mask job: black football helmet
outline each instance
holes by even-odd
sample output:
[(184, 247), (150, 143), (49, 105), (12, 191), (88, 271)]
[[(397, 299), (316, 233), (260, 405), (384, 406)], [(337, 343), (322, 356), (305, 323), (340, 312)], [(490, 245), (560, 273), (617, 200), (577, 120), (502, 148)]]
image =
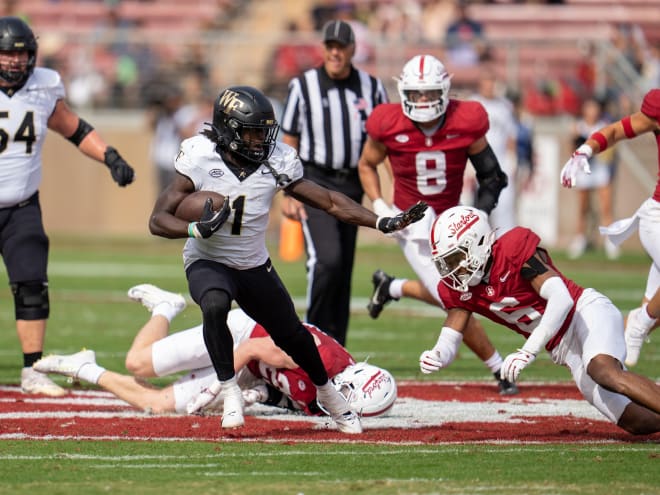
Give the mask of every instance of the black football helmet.
[(36, 63), (38, 45), (36, 38), (28, 25), (21, 18), (10, 16), (0, 17), (0, 51), (28, 51), (28, 57), (27, 65), (24, 67), (0, 67), (0, 78), (9, 83), (16, 86), (24, 84), (34, 70)]
[(274, 149), (279, 128), (271, 102), (263, 93), (253, 87), (245, 86), (235, 86), (228, 88), (221, 92), (214, 103), (212, 128), (215, 134), (215, 139), (220, 149), (240, 156), (255, 164), (260, 164), (268, 160)]

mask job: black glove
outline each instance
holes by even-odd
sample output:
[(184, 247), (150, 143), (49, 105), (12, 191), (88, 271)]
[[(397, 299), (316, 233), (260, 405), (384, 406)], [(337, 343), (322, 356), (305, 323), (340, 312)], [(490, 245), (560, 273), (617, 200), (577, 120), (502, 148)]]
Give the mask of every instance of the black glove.
[(115, 148), (108, 146), (104, 154), (104, 164), (110, 169), (113, 180), (120, 186), (123, 187), (133, 182), (134, 178), (134, 170), (119, 154)]
[(218, 211), (213, 211), (213, 202), (211, 198), (208, 198), (205, 203), (203, 212), (200, 221), (192, 223), (191, 228), (195, 237), (205, 239), (209, 237), (218, 230), (227, 219), (230, 213), (229, 198), (226, 196), (222, 205)]
[(378, 230), (386, 234), (403, 229), (412, 223), (416, 222), (423, 218), (425, 211), (428, 206), (425, 202), (419, 201), (405, 211), (393, 217), (382, 217), (378, 219), (377, 226)]

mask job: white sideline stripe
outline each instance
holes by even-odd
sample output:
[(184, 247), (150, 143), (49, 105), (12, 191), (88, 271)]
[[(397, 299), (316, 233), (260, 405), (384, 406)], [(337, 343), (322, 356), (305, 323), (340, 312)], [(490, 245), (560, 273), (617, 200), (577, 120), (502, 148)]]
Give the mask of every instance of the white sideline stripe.
[[(0, 461), (33, 461), (57, 459), (64, 460), (81, 460), (114, 461), (115, 465), (143, 460), (193, 460), (261, 457), (259, 458), (305, 456), (309, 455), (309, 451), (297, 450), (292, 450), (272, 452), (243, 452), (220, 453), (204, 455), (135, 455), (113, 456), (102, 455), (58, 453), (50, 455), (0, 455)], [(415, 447), (414, 448), (383, 451), (376, 451), (369, 454), (375, 456), (389, 456), (405, 454), (420, 454), (435, 455), (439, 453), (464, 453), (469, 446), (449, 448), (437, 444), (437, 449), (427, 445), (423, 448)], [(654, 452), (658, 449), (656, 444), (623, 445), (618, 448), (613, 448), (602, 443), (595, 443), (585, 449), (597, 453), (603, 451), (612, 452)], [(515, 452), (526, 452), (543, 453), (556, 451), (556, 447), (539, 444), (533, 447), (500, 447), (496, 449), (487, 447), (481, 448), (480, 451), (488, 453)], [(353, 450), (324, 452), (324, 456), (340, 456), (355, 455)]]
[[(256, 443), (279, 444), (290, 442), (301, 444), (319, 444), (319, 440), (303, 439), (299, 437), (260, 438), (237, 438), (197, 437), (193, 439), (174, 437), (117, 436), (59, 435), (43, 435), (45, 436), (22, 434), (0, 434), (0, 440), (22, 440), (59, 441), (66, 440), (115, 441), (174, 442), (207, 442)], [(323, 440), (324, 443), (343, 444), (387, 445), (400, 446), (404, 445), (417, 446), (427, 446), (428, 442), (418, 441), (386, 441), (364, 440), (356, 438), (349, 439)], [(550, 442), (544, 441), (531, 441), (516, 439), (514, 440), (486, 440), (463, 442), (463, 444), (504, 445), (543, 445)], [(612, 440), (570, 440), (570, 444), (591, 445), (620, 443), (620, 441)], [(457, 441), (437, 442), (437, 446), (455, 445)], [(520, 452), (528, 450), (519, 446), (515, 451)], [(654, 447), (653, 452), (658, 449)]]

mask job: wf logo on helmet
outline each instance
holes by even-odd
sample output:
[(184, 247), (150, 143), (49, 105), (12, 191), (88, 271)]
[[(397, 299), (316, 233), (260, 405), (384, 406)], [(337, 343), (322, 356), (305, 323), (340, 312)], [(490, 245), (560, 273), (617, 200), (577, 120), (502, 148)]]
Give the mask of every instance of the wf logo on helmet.
[(243, 102), (238, 98), (239, 94), (235, 92), (230, 90), (226, 90), (220, 97), (220, 104), (225, 110), (228, 113), (233, 110), (237, 109), (243, 105)]

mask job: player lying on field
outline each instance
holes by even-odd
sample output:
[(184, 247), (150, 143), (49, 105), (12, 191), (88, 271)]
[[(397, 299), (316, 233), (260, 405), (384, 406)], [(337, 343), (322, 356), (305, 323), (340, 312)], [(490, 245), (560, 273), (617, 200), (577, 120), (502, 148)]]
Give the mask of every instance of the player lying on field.
[[(98, 385), (137, 408), (155, 413), (176, 412), (221, 412), (223, 401), (221, 394), (212, 396), (211, 403), (196, 410), (200, 394), (207, 393), (217, 379), (203, 339), (202, 325), (169, 335), (171, 320), (186, 307), (184, 297), (143, 283), (128, 290), (129, 299), (141, 302), (153, 314), (137, 334), (126, 357), (126, 367), (134, 376), (112, 372), (96, 364), (94, 350), (85, 350), (69, 355), (48, 355), (33, 365), (35, 369), (44, 373), (56, 373)], [(307, 414), (316, 415), (324, 413), (316, 403), (316, 390), (308, 375), (297, 366), (289, 356), (276, 346), (263, 327), (250, 318), (240, 308), (229, 312), (228, 325), (234, 339), (234, 361), (245, 404), (250, 405), (257, 402), (302, 411)], [(375, 416), (386, 412), (394, 403), (397, 393), (395, 381), (388, 371), (366, 363), (357, 363), (341, 345), (313, 325), (304, 325), (313, 336), (329, 376), (337, 389), (346, 397), (354, 411), (365, 416)], [(165, 376), (192, 369), (172, 384), (158, 390), (140, 378)]]
[(447, 366), (454, 360), (469, 318), (475, 312), (508, 327), (527, 339), (523, 347), (505, 357), (501, 370), (502, 377), (515, 382), (520, 373), (545, 347), (554, 362), (568, 367), (579, 390), (586, 399), (611, 421), (631, 434), (647, 434), (660, 431), (660, 386), (646, 377), (627, 371), (623, 364), (626, 356), (623, 319), (621, 313), (608, 298), (593, 289), (581, 287), (563, 275), (554, 265), (547, 251), (539, 246), (540, 238), (528, 228), (516, 227), (496, 239), (485, 213), (474, 208), (460, 206), (446, 210), (434, 221), (430, 234), (432, 257), (443, 281), (436, 287), (447, 308), (447, 316), (436, 345), (420, 355), (420, 367), (423, 373), (431, 373)]

